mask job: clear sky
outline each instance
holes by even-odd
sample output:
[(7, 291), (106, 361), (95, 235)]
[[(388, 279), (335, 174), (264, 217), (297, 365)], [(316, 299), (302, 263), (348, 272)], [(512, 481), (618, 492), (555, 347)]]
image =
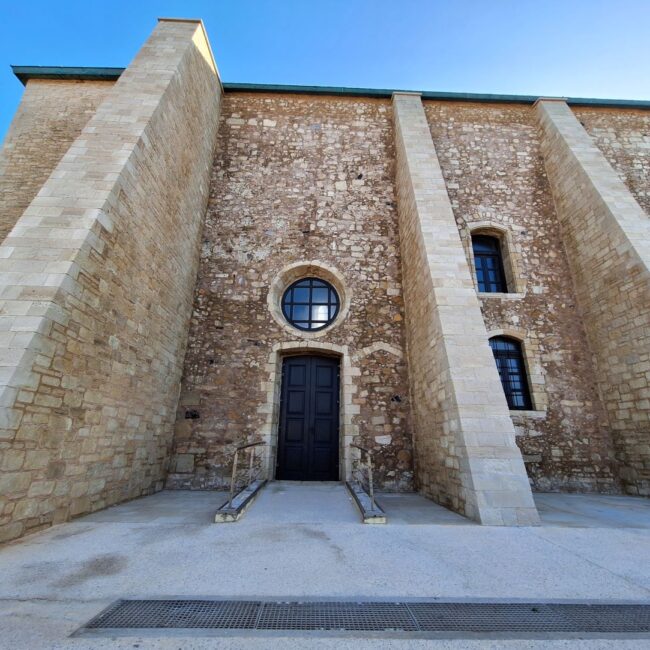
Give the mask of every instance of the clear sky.
[(157, 16), (203, 18), (223, 81), (565, 96), (650, 99), (650, 0), (156, 0), (84, 0), (0, 0), (0, 138), (4, 135), (21, 96), (22, 86), (12, 74), (9, 65), (126, 66), (155, 26)]

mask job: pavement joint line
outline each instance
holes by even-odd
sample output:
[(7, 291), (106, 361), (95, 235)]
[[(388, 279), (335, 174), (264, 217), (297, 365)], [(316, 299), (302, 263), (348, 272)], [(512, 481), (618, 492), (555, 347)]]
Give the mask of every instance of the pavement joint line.
[[(102, 628), (94, 630), (79, 629), (66, 638), (77, 646), (80, 641), (91, 640), (126, 638), (137, 639), (249, 639), (253, 640), (276, 639), (311, 641), (321, 640), (350, 639), (379, 642), (391, 640), (405, 642), (409, 644), (419, 641), (450, 641), (463, 642), (463, 645), (453, 646), (464, 649), (468, 647), (467, 642), (476, 643), (471, 646), (481, 650), (485, 641), (513, 642), (528, 642), (541, 641), (546, 646), (547, 641), (567, 642), (572, 641), (601, 641), (616, 642), (618, 647), (621, 641), (646, 641), (650, 636), (646, 633), (587, 633), (583, 632), (565, 633), (487, 633), (465, 632), (390, 631), (308, 630), (208, 629), (176, 628)], [(511, 645), (513, 649), (519, 650), (525, 646)], [(301, 643), (300, 648), (308, 647)], [(420, 647), (430, 648), (429, 644)], [(525, 647), (544, 647), (526, 645)], [(638, 647), (645, 650), (646, 645)], [(326, 647), (319, 644), (315, 647)], [(559, 647), (570, 647), (563, 644)]]
[(59, 598), (38, 596), (28, 597), (4, 597), (0, 596), (0, 602), (13, 602), (28, 603), (32, 602), (41, 603), (45, 603), (49, 602), (54, 603), (98, 603), (105, 602), (112, 599), (108, 597), (100, 598)]
[(173, 594), (114, 596), (98, 599), (79, 601), (83, 602), (98, 602), (111, 601), (111, 605), (119, 600), (139, 600), (222, 601), (259, 601), (265, 603), (285, 603), (289, 602), (314, 603), (349, 603), (405, 603), (410, 604), (427, 603), (456, 604), (495, 604), (592, 605), (637, 605), (650, 606), (650, 599), (630, 598), (546, 598), (533, 596), (517, 597), (468, 596), (402, 596), (395, 594), (388, 596), (370, 596), (361, 594), (326, 596), (328, 595), (316, 595), (310, 596), (291, 594), (270, 595), (248, 594), (234, 594), (185, 595)]
[(366, 603), (404, 603), (411, 604), (435, 602), (445, 604), (451, 603), (458, 604), (496, 604), (591, 605), (637, 605), (650, 606), (650, 595), (647, 600), (638, 598), (634, 599), (604, 598), (546, 598), (533, 596), (523, 597), (457, 596), (401, 596), (397, 594), (389, 596), (370, 596), (359, 594), (331, 596), (323, 595), (308, 596), (304, 595), (215, 594), (211, 595), (181, 594), (146, 594), (112, 595), (100, 598), (59, 598), (36, 596), (24, 598), (0, 597), (0, 602), (68, 603), (81, 603), (88, 604), (109, 602), (112, 606), (117, 600), (132, 601), (146, 600), (151, 601), (161, 600), (198, 601), (258, 601), (266, 603), (286, 603), (290, 602), (311, 603), (336, 603), (343, 602)]

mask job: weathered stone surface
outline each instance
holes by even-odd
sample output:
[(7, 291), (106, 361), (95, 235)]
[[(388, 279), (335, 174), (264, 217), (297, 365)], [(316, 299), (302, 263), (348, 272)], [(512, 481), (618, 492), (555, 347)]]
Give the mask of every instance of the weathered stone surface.
[[(381, 100), (266, 94), (235, 94), (224, 99), (207, 215), (175, 441), (176, 454), (195, 456), (195, 476), (171, 475), (167, 485), (183, 487), (216, 487), (228, 484), (235, 445), (260, 437), (271, 440), (277, 429), (276, 400), (278, 369), (268, 361), (276, 345), (291, 344), (293, 353), (303, 345), (315, 352), (342, 354), (350, 402), (343, 400), (342, 467), (348, 462), (346, 450), (352, 440), (375, 450), (376, 480), (385, 489), (409, 489), (412, 485), (410, 407), (407, 374), (403, 354), (401, 277), (393, 181), (393, 138), (390, 101)], [(338, 272), (352, 302), (333, 327), (314, 337), (289, 326), (281, 316), (273, 317), (267, 301), (274, 279), (286, 266), (313, 260)], [(392, 436), (389, 445), (375, 439), (377, 434)]]
[(0, 151), (0, 242), (3, 240), (35, 196), (54, 168), (113, 86), (114, 81), (91, 81), (43, 80), (34, 79), (28, 81), (22, 99)]
[(650, 215), (650, 111), (637, 109), (612, 109), (597, 107), (576, 107), (571, 110), (590, 136), (595, 144), (625, 184), (641, 207)]
[(475, 228), (493, 230), (510, 249), (509, 294), (479, 294), (483, 316), (489, 335), (510, 334), (523, 341), (535, 413), (510, 412), (517, 429), (517, 441), (523, 452), (533, 458), (526, 466), (534, 488), (545, 491), (564, 490), (615, 492), (619, 490), (613, 459), (612, 443), (595, 381), (595, 373), (581, 315), (578, 309), (567, 258), (542, 158), (537, 121), (530, 106), (424, 101), (424, 107), (460, 233), (470, 259), (471, 231)]
[(161, 488), (167, 467), (198, 259), (200, 230), (207, 200), (208, 177), (217, 129), (220, 86), (201, 25), (193, 21), (162, 21), (98, 108), (0, 247), (0, 375), (2, 391), (0, 465), (12, 461), (9, 452), (26, 451), (23, 468), (0, 476), (7, 520), (2, 535), (8, 537)]
[(503, 393), (498, 391), (499, 380), (471, 275), (421, 101), (418, 95), (397, 93), (393, 97), (395, 117), (397, 164), (396, 176), (406, 315), (406, 332), (413, 407), (417, 481), (422, 492), (440, 503), (482, 523), (496, 525), (535, 524), (538, 517)]
[(542, 148), (576, 290), (577, 300), (595, 361), (596, 376), (621, 466), (621, 476), (626, 490), (631, 493), (650, 495), (650, 446), (648, 442), (650, 417), (650, 220), (630, 191), (616, 173), (565, 102), (540, 99), (536, 109), (542, 132)]
[(190, 454), (177, 454), (175, 457), (175, 464), (174, 471), (180, 473), (191, 473), (194, 469), (194, 455)]

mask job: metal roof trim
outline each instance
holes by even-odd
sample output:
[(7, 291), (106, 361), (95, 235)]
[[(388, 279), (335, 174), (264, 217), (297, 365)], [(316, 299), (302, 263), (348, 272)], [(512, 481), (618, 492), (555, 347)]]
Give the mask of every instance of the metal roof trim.
[[(547, 97), (534, 95), (493, 94), (410, 90), (296, 85), (222, 82), (224, 92), (280, 93), (312, 95), (326, 95), (379, 98), (390, 98), (395, 92), (419, 92), (423, 100), (456, 101), (462, 102), (534, 104), (538, 99)], [(125, 68), (95, 67), (29, 66), (11, 66), (14, 74), (24, 85), (31, 79), (117, 80)], [(650, 109), (650, 100), (642, 100), (570, 97), (565, 99), (569, 105), (602, 107)]]

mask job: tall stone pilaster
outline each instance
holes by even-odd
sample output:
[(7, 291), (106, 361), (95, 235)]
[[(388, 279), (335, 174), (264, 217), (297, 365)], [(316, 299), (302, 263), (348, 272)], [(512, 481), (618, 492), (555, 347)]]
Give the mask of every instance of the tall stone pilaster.
[(0, 468), (0, 541), (15, 538), (25, 532), (161, 488), (170, 449), (198, 261), (200, 234), (208, 196), (209, 178), (217, 130), (221, 86), (201, 22), (162, 20), (136, 57), (108, 93), (0, 247)]
[(396, 140), (398, 210), (404, 293), (406, 309), (406, 333), (417, 461), (416, 470), (420, 490), (430, 498), (484, 524), (499, 525), (526, 525), (538, 523), (538, 516), (520, 452), (515, 442), (515, 434), (490, 347), (478, 300), (420, 97), (416, 94), (396, 93), (393, 98)]
[(536, 106), (542, 137), (542, 149), (580, 308), (597, 371), (596, 380), (609, 417), (609, 422), (621, 467), (621, 477), (628, 493), (650, 495), (650, 220), (565, 102), (561, 100), (539, 100)]

